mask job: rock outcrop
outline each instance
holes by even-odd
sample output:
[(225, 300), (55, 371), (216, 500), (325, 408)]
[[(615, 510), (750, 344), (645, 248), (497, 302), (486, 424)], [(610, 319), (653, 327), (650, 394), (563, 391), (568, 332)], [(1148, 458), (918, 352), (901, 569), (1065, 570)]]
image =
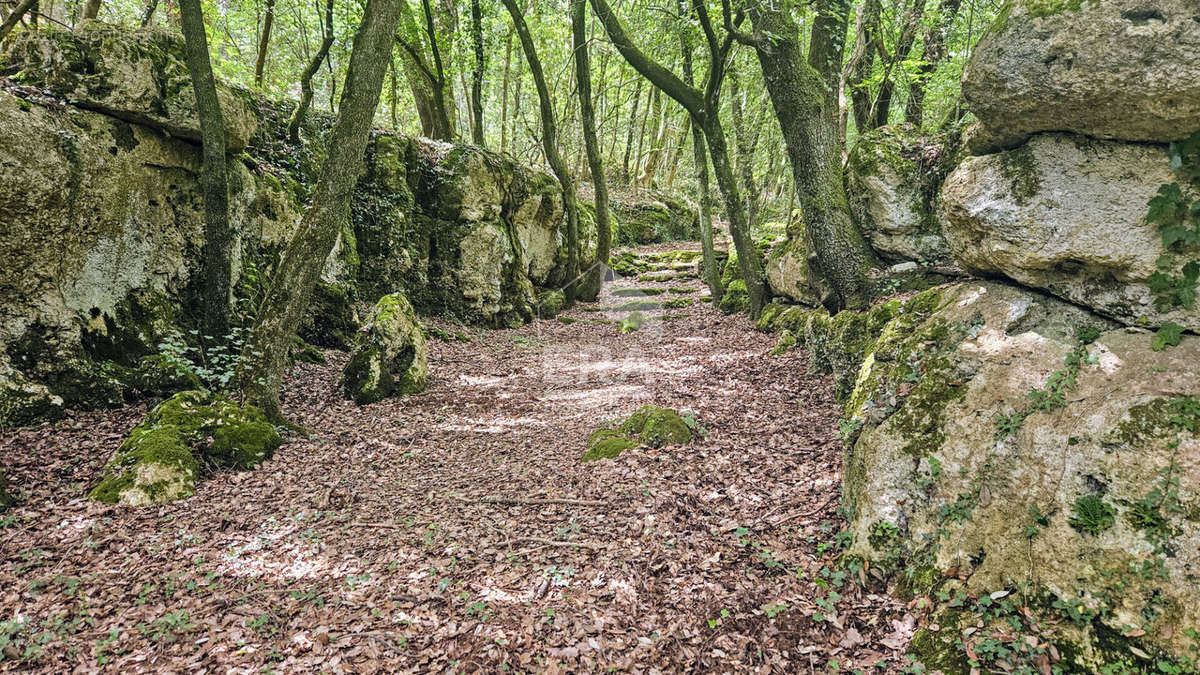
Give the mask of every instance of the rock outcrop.
[(346, 395), (361, 405), (375, 402), (390, 396), (417, 393), (425, 389), (428, 376), (427, 348), (422, 326), (411, 305), (402, 294), (390, 294), (380, 299), (369, 322), (361, 333), (343, 373), (343, 385)]
[[(197, 289), (194, 282), (204, 241), (198, 173), (201, 162), (187, 70), (178, 36), (88, 24), (77, 32), (47, 30), (16, 37), (0, 62), (0, 72), (19, 81), (0, 79), (0, 255), (12, 263), (0, 268), (0, 428), (61, 416), (63, 409), (112, 406), (130, 398), (171, 393), (182, 385), (154, 361), (163, 339), (187, 331)], [(364, 170), (352, 201), (351, 220), (328, 259), (309, 314), (299, 331), (306, 341), (328, 348), (348, 348), (359, 323), (355, 306), (397, 291), (405, 293), (418, 311), (444, 313), (474, 324), (509, 327), (535, 318), (538, 289), (556, 290), (565, 284), (567, 255), (560, 194), (551, 176), (519, 165), (512, 158), (473, 148), (421, 141), (379, 131), (373, 133)], [(304, 132), (309, 142), (303, 153), (286, 141), (285, 125), (292, 105), (266, 101), (226, 87), (221, 88), (232, 150), (246, 149), (229, 160), (232, 220), (239, 224), (233, 271), (237, 293), (248, 296), (260, 287), (300, 219), (324, 154), (320, 145), (332, 119), (314, 111)], [(587, 265), (595, 249), (584, 247), (580, 260)]]
[(252, 406), (240, 406), (222, 397), (199, 391), (188, 391), (177, 394), (159, 405), (130, 434), (103, 469), (101, 480), (88, 496), (93, 500), (135, 506), (171, 501), (193, 495), (197, 477), (206, 466), (239, 470), (254, 468), (270, 457), (283, 440), (259, 409)]
[(1001, 275), (1097, 311), (1129, 325), (1157, 325), (1171, 321), (1200, 332), (1200, 305), (1159, 310), (1149, 284), (1165, 251), (1157, 225), (1147, 223), (1148, 203), (1161, 185), (1175, 180), (1163, 147), (1103, 141), (1073, 135), (1045, 134), (1036, 136), (1017, 149), (967, 159), (947, 178), (941, 197), (945, 234), (955, 259), (970, 271), (985, 275)]
[[(1200, 433), (1200, 383), (1194, 373), (1200, 358), (1200, 338), (1185, 337), (1178, 347), (1155, 353), (1145, 331), (1117, 328), (1088, 312), (1040, 294), (994, 283), (966, 283), (916, 296), (886, 325), (866, 356), (844, 413), (860, 430), (845, 463), (844, 494), (854, 541), (847, 555), (869, 560), (873, 569), (887, 573), (905, 566), (908, 592), (946, 599), (965, 593), (976, 598), (999, 598), (1018, 588), (1045, 621), (1037, 628), (1018, 628), (1054, 645), (1065, 669), (1091, 670), (1127, 658), (1135, 668), (1186, 654), (1197, 642), (1187, 629), (1200, 624)], [(941, 631), (927, 630), (913, 643), (918, 658), (949, 673), (966, 664), (956, 639), (970, 645), (995, 637), (999, 622), (976, 623), (969, 606), (939, 600), (932, 621)]]
[(1020, 144), (1030, 134), (1045, 131), (1066, 131), (1099, 138), (1163, 143), (1184, 138), (1200, 125), (1200, 11), (1193, 0), (1016, 0), (1008, 4), (976, 48), (963, 76), (963, 94), (983, 127), (972, 142), (976, 152), (988, 152)]
[(937, 193), (945, 176), (954, 165), (958, 143), (947, 134), (925, 138), (911, 125), (901, 124), (875, 129), (860, 137), (849, 155), (849, 169), (847, 179), (847, 196), (855, 222), (877, 254), (888, 263), (914, 262), (940, 265), (949, 263), (949, 252), (936, 212)]
[(617, 243), (628, 246), (649, 244), (680, 240), (696, 240), (699, 236), (698, 212), (696, 208), (680, 200), (658, 192), (649, 191), (626, 195), (614, 195), (610, 202), (611, 210), (617, 221)]
[[(50, 90), (79, 108), (100, 112), (125, 121), (159, 130), (171, 136), (199, 142), (200, 131), (190, 73), (183, 58), (183, 39), (180, 35), (152, 29), (133, 31), (96, 22), (85, 22), (73, 31), (30, 31), (19, 34), (8, 48), (0, 71), (17, 82)], [(226, 142), (230, 152), (239, 152), (246, 147), (257, 125), (257, 119), (248, 100), (249, 94), (218, 83), (218, 93), (226, 129)]]

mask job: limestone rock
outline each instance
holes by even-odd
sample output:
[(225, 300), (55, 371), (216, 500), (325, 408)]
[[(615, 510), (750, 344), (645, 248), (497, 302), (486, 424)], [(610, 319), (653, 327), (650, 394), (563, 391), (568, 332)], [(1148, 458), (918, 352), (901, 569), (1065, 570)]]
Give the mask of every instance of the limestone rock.
[(610, 201), (611, 209), (619, 222), (617, 243), (627, 246), (648, 244), (679, 240), (693, 240), (699, 237), (698, 210), (685, 202), (662, 193), (650, 191), (631, 195), (614, 195)]
[(583, 457), (583, 462), (615, 457), (625, 450), (642, 445), (654, 448), (677, 444), (686, 444), (692, 440), (692, 427), (696, 422), (690, 418), (685, 419), (678, 411), (654, 405), (644, 405), (614, 428), (609, 427), (601, 428), (591, 434), (588, 443), (588, 448)]
[(252, 469), (270, 457), (283, 441), (259, 409), (252, 406), (239, 406), (222, 397), (199, 391), (187, 391), (176, 395), (157, 406), (130, 434), (104, 468), (100, 482), (88, 496), (95, 501), (140, 506), (183, 498), (192, 495), (202, 466), (211, 465), (235, 469)]
[(770, 250), (765, 262), (767, 284), (773, 294), (803, 305), (815, 306), (820, 303), (819, 292), (812, 282), (805, 243), (802, 235), (795, 237), (790, 236)]
[(1018, 145), (1026, 135), (1042, 131), (1068, 131), (1100, 138), (1161, 142), (1183, 139), (1200, 126), (1200, 11), (1192, 0), (1016, 0), (1007, 4), (975, 50), (963, 76), (963, 94), (984, 128), (974, 147), (980, 152)]
[[(979, 598), (1016, 587), (1045, 599), (1036, 603), (1069, 670), (1094, 671), (1109, 650), (1126, 659), (1131, 645), (1144, 654), (1184, 655), (1196, 641), (1183, 629), (1200, 625), (1200, 501), (1200, 378), (1200, 338), (1185, 336), (1179, 347), (1153, 352), (1147, 332), (1122, 328), (1057, 299), (1002, 284), (973, 282), (941, 290), (924, 311), (898, 316), (888, 323), (864, 362), (844, 415), (862, 428), (846, 460), (843, 491), (854, 541), (847, 555), (868, 558), (874, 569), (890, 572), (907, 566), (906, 582), (912, 593), (947, 598), (961, 589)], [(962, 636), (951, 617), (959, 610), (940, 605), (944, 635), (925, 634), (914, 646), (940, 641), (950, 645)], [(1088, 608), (1083, 619), (1064, 620), (1071, 604)], [(981, 624), (983, 638), (995, 627)]]
[(949, 259), (949, 252), (937, 218), (934, 204), (941, 182), (953, 165), (956, 145), (947, 135), (928, 138), (922, 137), (919, 130), (906, 123), (878, 128), (860, 136), (850, 154), (847, 181), (847, 196), (854, 220), (876, 253), (887, 262), (912, 261), (944, 265)]
[[(15, 38), (3, 58), (3, 67), (19, 82), (44, 88), (82, 108), (98, 111), (126, 121), (159, 129), (173, 136), (199, 142), (200, 133), (193, 92), (181, 36), (153, 29), (133, 31), (96, 22), (88, 22), (72, 31), (54, 29), (23, 33)], [(226, 128), (226, 142), (230, 153), (237, 153), (247, 146), (257, 124), (257, 119), (243, 94), (218, 82), (218, 95)]]
[(940, 197), (945, 233), (954, 258), (967, 269), (985, 275), (1004, 275), (1022, 284), (1044, 290), (1128, 324), (1174, 322), (1200, 331), (1200, 307), (1159, 312), (1147, 284), (1164, 249), (1156, 226), (1146, 223), (1147, 205), (1161, 184), (1174, 182), (1166, 154), (1159, 147), (1092, 140), (1075, 136), (1051, 134), (1037, 136), (1015, 150), (966, 159), (947, 179)]
[(347, 395), (360, 405), (375, 402), (390, 396), (417, 393), (424, 390), (428, 376), (426, 344), (421, 325), (411, 305), (403, 295), (391, 294), (380, 299), (344, 370), (343, 385)]

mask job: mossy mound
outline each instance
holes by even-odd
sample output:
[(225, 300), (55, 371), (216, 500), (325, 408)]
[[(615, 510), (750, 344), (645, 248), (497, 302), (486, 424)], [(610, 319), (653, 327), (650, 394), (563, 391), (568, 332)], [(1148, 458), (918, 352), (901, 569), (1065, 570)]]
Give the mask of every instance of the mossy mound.
[(663, 301), (662, 306), (665, 309), (680, 309), (688, 307), (694, 304), (694, 299), (689, 297), (681, 297), (677, 298), (671, 298)]
[(738, 278), (725, 286), (725, 290), (718, 307), (726, 314), (740, 313), (748, 311), (749, 303), (749, 297), (746, 285), (742, 279)]
[(346, 395), (361, 405), (375, 402), (389, 396), (417, 393), (424, 390), (428, 376), (427, 353), (426, 343), (421, 324), (408, 300), (402, 294), (391, 294), (380, 299), (375, 308), (368, 330), (360, 335), (359, 340), (343, 372), (343, 385)]
[(668, 241), (693, 239), (698, 232), (698, 216), (696, 210), (679, 200), (660, 193), (649, 193), (629, 199), (614, 196), (611, 202), (612, 211), (618, 217), (618, 242), (622, 245), (642, 245)]
[(614, 289), (612, 292), (613, 295), (619, 297), (632, 297), (655, 296), (665, 293), (666, 289), (654, 287), (641, 287), (639, 288), (624, 288)]
[(554, 318), (563, 310), (566, 302), (565, 294), (559, 290), (548, 290), (537, 294), (536, 315), (541, 318)]
[(272, 455), (283, 440), (259, 409), (253, 406), (240, 406), (221, 396), (201, 391), (187, 391), (176, 395), (157, 406), (131, 433), (104, 468), (101, 482), (88, 494), (92, 500), (136, 506), (169, 501), (192, 495), (201, 467), (227, 468), (242, 470), (256, 467)]
[(633, 311), (630, 315), (619, 322), (619, 333), (631, 333), (639, 330), (646, 320), (640, 311)]
[(777, 356), (783, 354), (797, 344), (797, 340), (795, 334), (789, 330), (786, 330), (781, 333), (776, 345), (771, 351), (771, 355)]
[(653, 405), (647, 405), (640, 408), (614, 428), (610, 427), (601, 428), (591, 434), (583, 459), (585, 461), (616, 457), (624, 451), (641, 445), (656, 448), (674, 444), (686, 444), (692, 440), (692, 429), (687, 420), (674, 410)]

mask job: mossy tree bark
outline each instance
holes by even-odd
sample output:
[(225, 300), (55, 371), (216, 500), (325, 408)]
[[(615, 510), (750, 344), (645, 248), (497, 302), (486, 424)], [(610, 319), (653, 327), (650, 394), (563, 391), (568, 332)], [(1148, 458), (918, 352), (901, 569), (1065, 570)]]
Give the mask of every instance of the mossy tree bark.
[(158, 5), (158, 0), (147, 0), (143, 10), (140, 27), (145, 28), (150, 24), (157, 9)]
[(611, 245), (611, 226), (607, 183), (597, 138), (594, 106), (592, 99), (591, 73), (585, 22), (587, 0), (570, 0), (570, 14), (577, 86), (586, 156), (593, 185), (597, 231), (597, 250), (594, 264), (586, 272), (579, 290), (579, 296), (586, 301), (596, 300), (607, 274)]
[(230, 227), (225, 132), (225, 126), (210, 60), (200, 0), (180, 0), (179, 5), (182, 31), (185, 39), (186, 58), (194, 90), (202, 144), (202, 164), (200, 182), (204, 205), (204, 227), (205, 241), (201, 267), (202, 288), (200, 301), (202, 333), (210, 341), (223, 341), (229, 333), (232, 254), (233, 235)]
[(13, 29), (22, 18), (26, 14), (37, 5), (38, 0), (22, 0), (7, 18), (0, 25), (0, 41), (2, 41)]
[(707, 5), (699, 0), (694, 0), (692, 8), (703, 30), (706, 40), (709, 66), (703, 90), (687, 84), (672, 72), (649, 57), (632, 42), (606, 0), (591, 0), (592, 5), (613, 44), (629, 64), (660, 90), (682, 105), (703, 130), (718, 187), (724, 202), (730, 233), (737, 251), (739, 271), (747, 289), (751, 315), (757, 316), (769, 297), (765, 281), (762, 257), (751, 237), (738, 186), (733, 173), (720, 116), (720, 94), (727, 58), (733, 42), (733, 23), (727, 22), (727, 34), (723, 39), (718, 37), (709, 17)]
[(329, 136), (328, 154), (313, 193), (312, 202), (271, 277), (246, 349), (241, 381), (246, 400), (260, 407), (273, 422), (283, 422), (280, 395), (288, 348), (324, 265), (349, 217), (350, 198), (363, 166), (363, 158), (388, 67), (402, 0), (368, 0), (359, 29), (354, 38), (337, 118)]
[(849, 3), (844, 0), (832, 0), (828, 13), (814, 23), (807, 62), (799, 42), (800, 33), (787, 2), (756, 5), (749, 13), (754, 26), (754, 36), (744, 36), (755, 48), (788, 151), (798, 198), (804, 213), (811, 267), (829, 285), (821, 301), (832, 311), (865, 307), (870, 303), (872, 289), (867, 273), (878, 262), (850, 215), (842, 177), (841, 152), (837, 128), (837, 95), (832, 89), (840, 76), (841, 49)]
[(81, 18), (83, 21), (96, 19), (98, 16), (99, 10), (101, 6), (101, 0), (88, 0), (84, 8)]
[(554, 109), (538, 54), (521, 9), (514, 0), (502, 0), (511, 17), (515, 30), (523, 49), (539, 99), (543, 149), (547, 160), (561, 187), (567, 224), (568, 261), (567, 268), (568, 283), (564, 291), (568, 307), (575, 300), (578, 270), (578, 214), (576, 190), (571, 173), (559, 150)]
[(274, 19), (275, 0), (266, 0), (262, 25), (259, 40), (255, 64), (254, 82), (257, 87), (263, 87), (265, 65), (269, 48), (270, 40)]
[(485, 56), (482, 23), (482, 12), (480, 0), (471, 0), (471, 35), (474, 54), (474, 66), (472, 71), (471, 88), (472, 134), (474, 144), (482, 148), (485, 144), (483, 121), (483, 79), (485, 67)]
[(326, 0), (322, 43), (310, 62), (300, 76), (301, 98), (289, 122), (288, 129), (288, 137), (294, 143), (298, 143), (300, 139), (299, 132), (311, 104), (314, 94), (312, 84), (312, 79), (326, 58), (334, 41), (333, 18), (333, 0)]

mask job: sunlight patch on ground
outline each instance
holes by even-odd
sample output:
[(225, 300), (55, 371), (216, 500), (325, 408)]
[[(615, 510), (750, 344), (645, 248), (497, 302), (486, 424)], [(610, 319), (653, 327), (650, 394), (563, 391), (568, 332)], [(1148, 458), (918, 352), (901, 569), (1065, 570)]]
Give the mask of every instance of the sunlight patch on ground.
[(300, 524), (277, 526), (272, 518), (263, 524), (262, 531), (247, 541), (244, 535), (229, 537), (228, 543), (219, 545), (227, 550), (221, 555), (222, 572), (236, 577), (270, 577), (282, 580), (294, 580), (345, 577), (350, 578), (361, 569), (348, 560), (336, 564), (315, 552), (316, 545), (304, 540), (304, 529)]
[(447, 431), (482, 433), (501, 433), (519, 427), (541, 427), (546, 426), (545, 420), (529, 417), (514, 418), (482, 419), (458, 418), (454, 421), (450, 421), (438, 425), (436, 428)]

